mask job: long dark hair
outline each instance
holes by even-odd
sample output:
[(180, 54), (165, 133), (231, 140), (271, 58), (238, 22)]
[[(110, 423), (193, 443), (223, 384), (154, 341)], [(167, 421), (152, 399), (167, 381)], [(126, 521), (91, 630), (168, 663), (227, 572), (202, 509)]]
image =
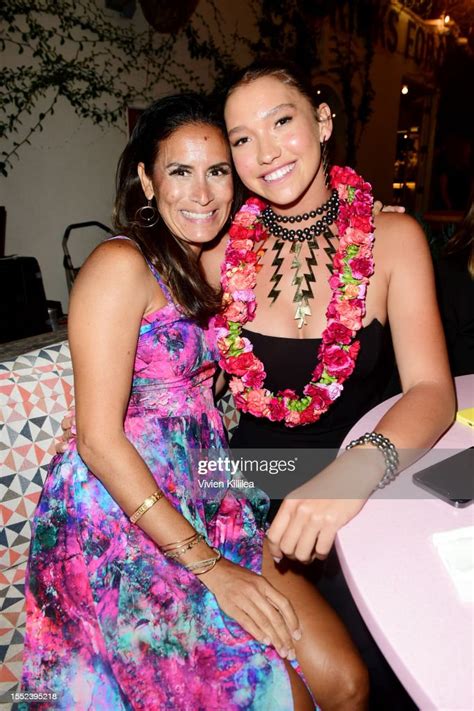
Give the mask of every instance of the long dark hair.
[(134, 240), (147, 260), (152, 264), (163, 278), (185, 315), (204, 326), (211, 316), (218, 312), (221, 306), (221, 293), (209, 285), (204, 276), (197, 255), (186, 242), (173, 235), (161, 219), (153, 227), (144, 227), (137, 218), (137, 211), (147, 203), (137, 172), (137, 165), (143, 162), (147, 176), (151, 176), (161, 143), (181, 127), (195, 124), (215, 127), (226, 137), (223, 120), (208, 98), (194, 93), (183, 93), (162, 98), (156, 101), (142, 113), (134, 129), (131, 137), (119, 160), (116, 179), (116, 197), (114, 213), (114, 226), (116, 230)]

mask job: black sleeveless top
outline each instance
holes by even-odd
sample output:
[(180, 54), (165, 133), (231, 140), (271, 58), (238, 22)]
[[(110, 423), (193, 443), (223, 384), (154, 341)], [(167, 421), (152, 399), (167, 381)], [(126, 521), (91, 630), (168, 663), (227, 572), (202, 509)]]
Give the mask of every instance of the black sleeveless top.
[[(354, 371), (344, 384), (343, 392), (318, 421), (312, 424), (290, 428), (279, 422), (272, 422), (265, 418), (257, 418), (247, 413), (241, 413), (239, 425), (234, 429), (231, 442), (233, 448), (339, 448), (345, 436), (355, 423), (370, 409), (397, 391), (391, 384), (394, 380), (394, 359), (389, 328), (375, 319), (370, 324), (359, 331), (358, 339), (361, 345)], [(267, 374), (265, 386), (273, 392), (291, 387), (301, 396), (304, 386), (309, 382), (317, 360), (317, 352), (322, 339), (281, 338), (254, 333), (243, 329), (242, 333), (252, 342), (255, 354), (262, 360)]]

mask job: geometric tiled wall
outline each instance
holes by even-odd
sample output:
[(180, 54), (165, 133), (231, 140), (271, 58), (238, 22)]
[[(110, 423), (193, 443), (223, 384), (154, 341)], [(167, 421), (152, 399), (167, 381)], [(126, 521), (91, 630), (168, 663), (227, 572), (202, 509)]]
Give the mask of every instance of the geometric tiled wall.
[(13, 360), (0, 363), (0, 709), (10, 705), (10, 693), (16, 689), (20, 672), (24, 624), (24, 576), (30, 538), (30, 520), (37, 503), (46, 474), (46, 468), (54, 452), (54, 442), (60, 429), (60, 423), (72, 402), (72, 373), (68, 343), (64, 342), (20, 356)]

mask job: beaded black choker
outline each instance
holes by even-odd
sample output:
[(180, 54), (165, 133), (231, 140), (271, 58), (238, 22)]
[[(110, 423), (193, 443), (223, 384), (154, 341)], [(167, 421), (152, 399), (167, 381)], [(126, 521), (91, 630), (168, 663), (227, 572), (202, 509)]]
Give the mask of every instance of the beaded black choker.
[[(263, 211), (261, 216), (264, 225), (269, 232), (280, 239), (292, 242), (309, 240), (324, 233), (329, 225), (333, 224), (337, 218), (339, 206), (339, 199), (337, 190), (333, 190), (329, 199), (315, 210), (301, 215), (291, 216), (287, 216), (277, 215), (269, 205)], [(283, 227), (278, 223), (296, 223), (317, 217), (319, 215), (324, 215), (309, 227), (294, 229), (290, 229)]]

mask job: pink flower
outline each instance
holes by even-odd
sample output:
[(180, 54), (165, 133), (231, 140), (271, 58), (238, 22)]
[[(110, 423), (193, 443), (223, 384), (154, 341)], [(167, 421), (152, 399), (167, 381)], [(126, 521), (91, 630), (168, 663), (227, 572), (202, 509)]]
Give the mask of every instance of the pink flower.
[(285, 407), (282, 401), (281, 401), (275, 397), (270, 400), (268, 404), (269, 412), (268, 418), (272, 421), (280, 421), (284, 419), (285, 415)]
[(350, 330), (357, 330), (360, 328), (362, 311), (358, 304), (360, 302), (356, 299), (340, 301), (336, 306), (340, 322)]
[(291, 399), (289, 400), (296, 399), (297, 396), (294, 390), (290, 389), (285, 389), (283, 390), (278, 392), (278, 396), (284, 398)]
[(300, 413), (292, 410), (287, 412), (285, 417), (285, 421), (288, 426), (298, 426), (300, 423)]
[(340, 244), (345, 247), (350, 243), (358, 245), (364, 244), (367, 240), (367, 233), (361, 230), (352, 227), (348, 227), (343, 235), (340, 240)]
[(255, 368), (254, 363), (258, 363), (258, 361), (251, 351), (247, 353), (242, 353), (236, 356), (228, 358), (224, 361), (225, 365), (222, 367), (230, 374), (241, 376), (253, 367)]
[(248, 269), (239, 269), (230, 276), (228, 280), (228, 290), (233, 291), (237, 289), (249, 289), (255, 287), (256, 278), (255, 271)]
[(248, 229), (240, 225), (234, 221), (232, 225), (229, 230), (229, 234), (233, 241), (233, 239), (245, 240), (248, 236)]
[(247, 319), (247, 304), (244, 302), (236, 301), (232, 303), (225, 309), (224, 314), (229, 321), (241, 323), (245, 323)]
[(262, 362), (259, 363), (260, 368), (247, 371), (242, 377), (242, 381), (246, 387), (253, 388), (261, 388), (265, 380), (265, 374)]
[(252, 211), (248, 210), (240, 210), (237, 214), (234, 219), (234, 223), (246, 227), (251, 227), (255, 221), (257, 212), (256, 213)]
[(320, 361), (313, 371), (312, 375), (312, 379), (317, 382), (320, 378), (324, 369), (323, 363), (321, 362)]
[(352, 337), (352, 331), (345, 326), (341, 324), (336, 321), (332, 321), (325, 330), (322, 335), (322, 339), (324, 343), (329, 344), (337, 342), (344, 344), (350, 344)]
[(371, 259), (357, 257), (348, 261), (354, 278), (359, 279), (370, 276), (373, 271), (373, 265)]
[(328, 406), (331, 402), (331, 400), (325, 387), (320, 386), (313, 383), (311, 383), (306, 386), (304, 390), (304, 394), (312, 398), (312, 405), (313, 409), (320, 411), (326, 410)]
[(355, 361), (358, 355), (360, 348), (360, 342), (358, 341), (354, 341), (351, 345), (348, 352), (350, 357)]
[(265, 390), (261, 389), (255, 389), (248, 392), (247, 397), (247, 402), (248, 412), (253, 415), (257, 417), (262, 416), (267, 416), (269, 410), (267, 401), (268, 397)]
[(371, 233), (372, 231), (371, 218), (368, 216), (364, 216), (352, 215), (351, 220), (351, 226), (356, 229), (366, 232)]
[(266, 235), (266, 231), (264, 226), (261, 222), (257, 222), (255, 225), (254, 230), (254, 237), (255, 241), (261, 241)]
[(244, 252), (250, 250), (252, 250), (253, 244), (252, 240), (248, 239), (232, 239), (232, 250), (240, 252)]
[(339, 397), (343, 389), (343, 387), (340, 383), (334, 382), (326, 386), (326, 387), (328, 394), (332, 401), (333, 401)]
[(353, 360), (348, 353), (338, 346), (332, 345), (324, 349), (323, 361), (326, 367), (328, 374), (333, 376), (346, 378), (352, 373), (354, 366)]
[(233, 296), (234, 300), (238, 300), (246, 302), (253, 301), (255, 301), (255, 295), (253, 291), (249, 289), (244, 289), (246, 290), (236, 290), (233, 294)]
[(229, 388), (231, 392), (234, 397), (243, 392), (244, 390), (244, 386), (241, 379), (239, 378), (231, 378), (229, 384)]
[(225, 356), (228, 352), (231, 345), (231, 341), (227, 338), (220, 337), (218, 338), (217, 339), (217, 346), (221, 355)]
[(355, 299), (359, 298), (359, 285), (355, 284), (348, 284), (345, 286), (344, 293), (344, 297), (347, 299)]

